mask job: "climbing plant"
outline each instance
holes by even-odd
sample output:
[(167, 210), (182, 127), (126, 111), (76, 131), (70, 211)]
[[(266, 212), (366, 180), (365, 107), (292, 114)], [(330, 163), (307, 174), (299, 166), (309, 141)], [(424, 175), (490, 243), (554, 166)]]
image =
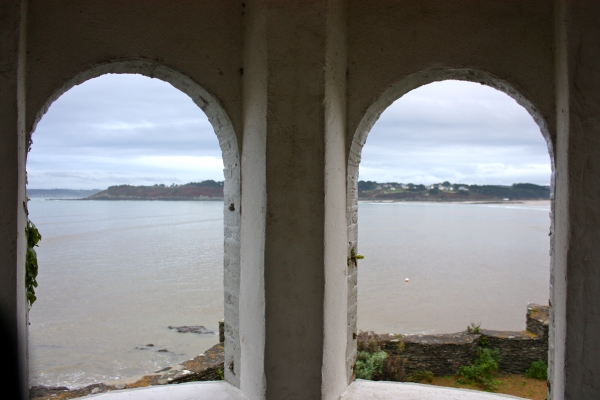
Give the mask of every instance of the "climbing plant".
[(29, 215), (26, 201), (23, 204), (25, 212), (27, 216), (27, 221), (25, 231), (27, 242), (27, 247), (25, 271), (25, 283), (27, 300), (30, 308), (36, 300), (35, 289), (38, 285), (36, 280), (38, 272), (38, 268), (37, 255), (34, 247), (38, 246), (38, 244), (42, 237), (35, 225), (29, 220)]
[(348, 256), (347, 263), (348, 264), (346, 265), (351, 266), (353, 263), (356, 267), (359, 259), (364, 259), (364, 256), (356, 253), (356, 249), (354, 246), (351, 250), (351, 254), (349, 258)]

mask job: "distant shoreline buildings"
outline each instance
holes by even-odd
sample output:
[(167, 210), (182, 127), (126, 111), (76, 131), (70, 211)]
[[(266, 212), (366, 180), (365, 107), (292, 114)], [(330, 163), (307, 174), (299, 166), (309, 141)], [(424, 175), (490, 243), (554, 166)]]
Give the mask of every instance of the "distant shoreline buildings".
[(550, 187), (537, 185), (529, 183), (516, 183), (512, 185), (472, 185), (460, 183), (451, 183), (447, 181), (428, 185), (408, 183), (407, 184), (395, 182), (380, 183), (373, 181), (358, 181), (358, 195), (360, 200), (381, 200), (404, 201), (460, 201), (517, 200), (546, 200), (550, 198)]

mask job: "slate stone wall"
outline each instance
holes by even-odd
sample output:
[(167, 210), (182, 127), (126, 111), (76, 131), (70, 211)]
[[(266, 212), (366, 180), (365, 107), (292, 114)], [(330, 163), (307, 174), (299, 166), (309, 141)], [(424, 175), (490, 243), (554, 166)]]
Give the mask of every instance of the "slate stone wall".
[(461, 365), (466, 365), (472, 362), (476, 358), (479, 339), (479, 335), (473, 335), (465, 333), (456, 333), (458, 334), (438, 335), (415, 335), (391, 339), (381, 348), (388, 353), (400, 355), (406, 360), (405, 367), (406, 373), (409, 374), (417, 370), (427, 370), (432, 372), (436, 375), (447, 375), (455, 373)]
[(407, 374), (420, 370), (430, 371), (437, 375), (452, 375), (456, 373), (460, 366), (472, 364), (477, 355), (477, 348), (481, 346), (499, 349), (502, 358), (498, 368), (501, 372), (522, 374), (531, 366), (532, 362), (540, 360), (548, 363), (548, 307), (530, 304), (527, 313), (527, 330), (522, 332), (482, 330), (477, 333), (462, 332), (453, 334), (431, 335), (408, 335), (404, 336), (389, 334), (378, 335), (371, 332), (359, 332), (358, 339), (360, 348), (376, 345), (389, 354), (402, 356), (405, 360), (405, 369)]
[(503, 332), (483, 330), (479, 341), (487, 339), (487, 346), (491, 348), (496, 348), (500, 349), (501, 360), (499, 364), (499, 370), (503, 372), (519, 374), (523, 373), (531, 366), (532, 362), (541, 360), (548, 364), (548, 337), (539, 337), (527, 331), (523, 332)]

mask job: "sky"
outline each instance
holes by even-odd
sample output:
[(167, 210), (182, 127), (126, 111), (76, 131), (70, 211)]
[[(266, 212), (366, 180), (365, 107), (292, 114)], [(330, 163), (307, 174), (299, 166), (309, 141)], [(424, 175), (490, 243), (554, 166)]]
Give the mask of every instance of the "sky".
[[(223, 165), (218, 140), (205, 114), (183, 93), (162, 81), (138, 75), (117, 75), (111, 74), (90, 80), (73, 88), (56, 100), (37, 126), (27, 164), (29, 188), (103, 189), (109, 186), (122, 184), (141, 185), (184, 183), (209, 179), (223, 180)], [(446, 81), (429, 84), (413, 90), (392, 104), (382, 115), (370, 132), (362, 154), (359, 179), (383, 182), (420, 183), (426, 184), (447, 181), (454, 183), (507, 185), (524, 182), (545, 185), (550, 183), (551, 166), (546, 143), (532, 117), (509, 96), (489, 87), (469, 82)]]
[(446, 181), (453, 183), (510, 185), (516, 183), (550, 184), (551, 167), (547, 144), (534, 120), (525, 109), (504, 93), (481, 84), (461, 81), (442, 81), (423, 86), (404, 95), (385, 110), (370, 132), (363, 150), (358, 179), (384, 182), (419, 183), (428, 184)]

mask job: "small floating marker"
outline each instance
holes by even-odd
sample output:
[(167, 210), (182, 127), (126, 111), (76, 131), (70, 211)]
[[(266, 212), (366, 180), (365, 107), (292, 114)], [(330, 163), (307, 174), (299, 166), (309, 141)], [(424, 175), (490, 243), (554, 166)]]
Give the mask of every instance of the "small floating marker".
[(409, 282), (409, 278), (405, 278), (405, 282)]

